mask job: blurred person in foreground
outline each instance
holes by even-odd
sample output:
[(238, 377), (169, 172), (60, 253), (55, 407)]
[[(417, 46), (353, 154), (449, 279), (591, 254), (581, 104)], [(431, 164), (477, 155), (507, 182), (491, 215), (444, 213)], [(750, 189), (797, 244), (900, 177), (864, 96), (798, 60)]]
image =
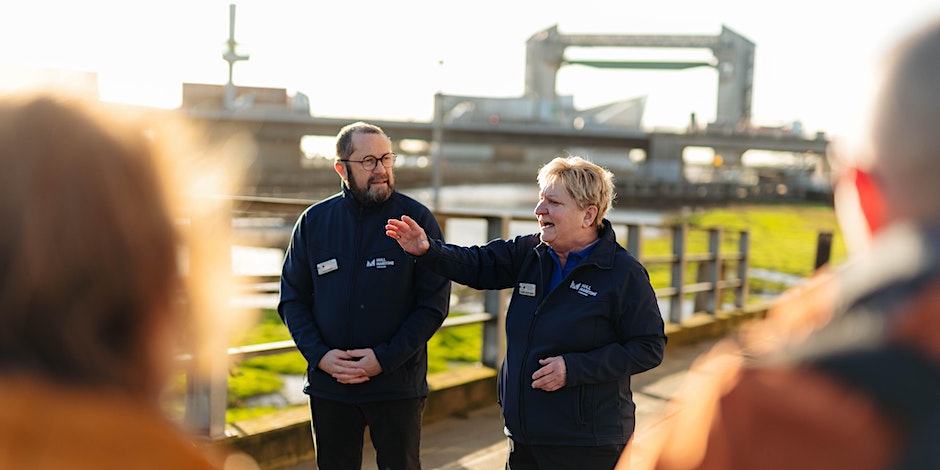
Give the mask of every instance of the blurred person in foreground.
[(309, 395), (317, 463), (321, 470), (361, 468), (364, 434), (368, 426), (379, 469), (408, 470), (420, 469), (421, 420), (429, 390), (427, 379), (427, 343), (448, 315), (451, 282), (414, 263), (393, 241), (383, 235), (387, 218), (406, 214), (422, 222), (439, 238), (443, 234), (433, 214), (423, 204), (394, 190), (394, 156), (389, 138), (380, 127), (359, 121), (342, 128), (337, 135), (335, 170), (342, 181), (341, 192), (307, 208), (296, 221), (283, 266), (278, 311), (309, 367), (304, 392)]
[(851, 147), (833, 146), (833, 175), (836, 212), (851, 255), (845, 263), (822, 270), (813, 280), (785, 294), (763, 320), (720, 344), (693, 364), (684, 388), (675, 397), (660, 432), (636, 446), (637, 461), (648, 467), (664, 470), (707, 469), (940, 469), (940, 311), (940, 37), (940, 22), (935, 22), (904, 39), (887, 57), (864, 131)]
[[(183, 236), (177, 232), (173, 211), (182, 200), (166, 159), (180, 157), (159, 142), (165, 136), (183, 140), (182, 128), (163, 133), (154, 127), (138, 125), (99, 104), (37, 92), (0, 98), (0, 406), (0, 468), (23, 470), (54, 469), (124, 470), (129, 469), (194, 470), (258, 468), (252, 460), (245, 455), (203, 452), (183, 429), (165, 416), (161, 397), (175, 369), (174, 356), (183, 344), (184, 314), (180, 295), (185, 290), (177, 259)], [(194, 279), (189, 294), (200, 288)]]
[(541, 233), (488, 242), (485, 246), (463, 247), (444, 243), (422, 229), (420, 222), (406, 216), (389, 220), (385, 232), (423, 265), (457, 282), (478, 289), (514, 289), (506, 317), (507, 352), (499, 373), (499, 398), (509, 443), (508, 469), (612, 469), (635, 429), (635, 407), (630, 386), (632, 376), (660, 365), (666, 344), (664, 324), (646, 268), (618, 243), (610, 222), (604, 218), (614, 199), (612, 173), (578, 156), (555, 158), (540, 169), (537, 180), (541, 190), (535, 210)]

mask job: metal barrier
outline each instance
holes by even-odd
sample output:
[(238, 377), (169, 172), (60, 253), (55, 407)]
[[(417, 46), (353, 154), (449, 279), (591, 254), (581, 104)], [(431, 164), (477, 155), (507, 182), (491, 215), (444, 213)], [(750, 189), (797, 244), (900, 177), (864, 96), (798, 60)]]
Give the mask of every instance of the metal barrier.
[[(683, 310), (690, 305), (690, 296), (694, 297), (693, 310), (714, 315), (724, 309), (724, 292), (733, 291), (733, 309), (742, 309), (747, 301), (747, 287), (749, 236), (747, 231), (738, 232), (737, 252), (721, 251), (723, 232), (720, 228), (697, 228), (686, 225), (652, 226), (609, 217), (616, 230), (626, 229), (625, 247), (649, 269), (658, 265), (666, 265), (670, 274), (669, 286), (654, 287), (658, 299), (669, 301), (666, 322), (680, 324), (683, 320)], [(191, 367), (188, 372), (185, 421), (189, 428), (210, 439), (224, 436), (227, 385), (224, 378), (231, 364), (250, 358), (297, 351), (294, 342), (289, 340), (270, 343), (227, 348), (227, 360), (216, 364), (210, 373), (198, 373)], [(501, 361), (505, 349), (504, 320), (509, 294), (508, 290), (483, 292), (483, 312), (449, 316), (442, 325), (442, 329), (480, 322), (483, 326), (481, 361), (485, 366), (496, 368)], [(232, 197), (233, 215), (281, 216), (290, 225), (302, 211), (316, 201), (268, 198)], [(510, 237), (510, 224), (515, 221), (534, 222), (536, 217), (510, 214), (497, 215), (470, 211), (437, 211), (435, 215), (446, 232), (447, 221), (453, 219), (476, 219), (485, 221), (484, 240)], [(650, 230), (667, 231), (671, 237), (671, 253), (645, 255), (644, 238)], [(708, 252), (691, 254), (688, 249), (689, 232), (706, 231)], [(698, 265), (697, 278), (691, 283), (687, 273), (689, 265)], [(192, 356), (184, 355), (179, 358), (191, 364), (196, 362)], [(735, 270), (726, 269), (728, 263), (736, 264)]]
[[(669, 299), (669, 311), (668, 322), (679, 324), (683, 319), (683, 302), (688, 294), (697, 294), (693, 307), (694, 311), (708, 313), (714, 315), (722, 310), (723, 302), (723, 292), (730, 289), (734, 292), (734, 308), (743, 308), (746, 304), (748, 292), (747, 284), (749, 260), (749, 231), (738, 231), (738, 251), (726, 253), (721, 252), (721, 242), (724, 231), (719, 228), (691, 228), (687, 225), (676, 225), (668, 227), (672, 234), (672, 254), (644, 256), (642, 250), (642, 226), (630, 224), (628, 228), (630, 235), (627, 241), (627, 249), (635, 255), (649, 269), (652, 265), (665, 264), (670, 266), (671, 281), (669, 286), (654, 289), (658, 299)], [(687, 235), (692, 230), (707, 231), (708, 253), (689, 253), (687, 249)], [(691, 263), (698, 263), (698, 274), (696, 282), (688, 282), (686, 266)], [(736, 276), (730, 277), (725, 267), (728, 262), (736, 262)]]

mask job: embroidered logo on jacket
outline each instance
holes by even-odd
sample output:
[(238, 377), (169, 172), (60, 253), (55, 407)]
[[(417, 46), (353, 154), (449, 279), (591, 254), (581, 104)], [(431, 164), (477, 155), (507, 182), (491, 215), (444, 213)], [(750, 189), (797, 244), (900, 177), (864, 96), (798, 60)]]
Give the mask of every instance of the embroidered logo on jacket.
[(584, 283), (576, 283), (572, 281), (569, 287), (573, 290), (584, 296), (596, 296), (597, 292), (592, 290), (591, 286)]
[(387, 260), (384, 258), (378, 258), (371, 260), (366, 261), (366, 268), (372, 268), (383, 269), (390, 266), (394, 266), (395, 264), (394, 260)]

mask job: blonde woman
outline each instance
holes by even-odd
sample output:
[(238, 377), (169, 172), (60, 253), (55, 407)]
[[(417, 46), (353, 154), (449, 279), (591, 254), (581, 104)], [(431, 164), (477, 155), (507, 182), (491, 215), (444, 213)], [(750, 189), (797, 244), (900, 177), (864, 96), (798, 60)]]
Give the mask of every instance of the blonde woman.
[(386, 232), (421, 264), (452, 280), (477, 289), (514, 289), (506, 318), (507, 351), (499, 375), (499, 395), (509, 447), (507, 468), (514, 470), (533, 469), (613, 469), (635, 429), (635, 408), (630, 387), (631, 376), (660, 365), (666, 344), (664, 324), (646, 268), (619, 244), (606, 214), (614, 198), (612, 173), (578, 156), (557, 157), (541, 168), (538, 177), (540, 192), (535, 211), (540, 227), (539, 233), (490, 242), (484, 246), (461, 247), (430, 238), (414, 220), (405, 216), (387, 221)]

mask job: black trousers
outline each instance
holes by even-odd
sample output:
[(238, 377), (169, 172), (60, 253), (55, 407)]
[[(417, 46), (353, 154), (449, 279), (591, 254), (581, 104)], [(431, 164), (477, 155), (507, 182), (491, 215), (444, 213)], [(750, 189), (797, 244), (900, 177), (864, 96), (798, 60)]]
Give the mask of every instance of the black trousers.
[(380, 470), (420, 470), (420, 444), (421, 424), (426, 398), (420, 398), (352, 404), (311, 397), (310, 404), (317, 463), (320, 470), (361, 470), (364, 433), (367, 426), (376, 454), (377, 463)]
[(610, 470), (614, 469), (624, 449), (625, 445), (591, 446), (529, 446), (516, 443), (509, 439), (509, 454), (505, 470)]

